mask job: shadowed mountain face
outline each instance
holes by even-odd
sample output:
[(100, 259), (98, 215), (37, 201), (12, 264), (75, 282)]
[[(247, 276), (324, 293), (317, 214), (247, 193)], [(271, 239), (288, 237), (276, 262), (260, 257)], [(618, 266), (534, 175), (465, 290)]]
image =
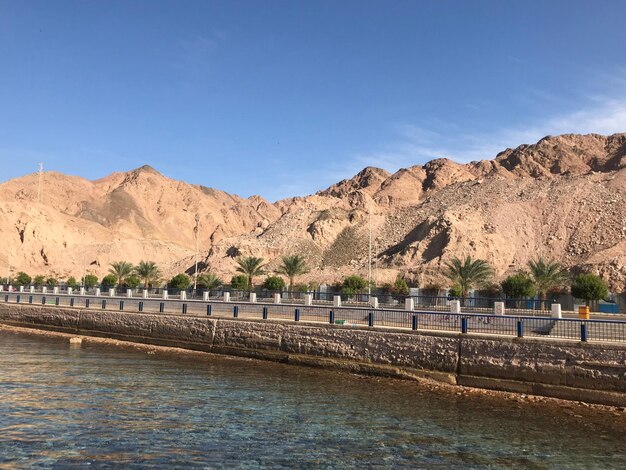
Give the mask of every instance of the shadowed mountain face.
[(569, 267), (591, 269), (602, 274), (615, 290), (623, 291), (626, 277), (626, 135), (567, 135), (545, 138), (535, 144), (502, 151), (495, 159), (461, 164), (443, 158), (390, 173), (370, 166), (353, 177), (308, 197), (282, 200), (272, 204), (257, 195), (246, 199), (214, 189), (171, 180), (147, 165), (126, 173), (115, 173), (96, 181), (49, 172), (43, 177), (42, 196), (38, 203), (38, 176), (30, 175), (0, 184), (0, 234), (6, 247), (0, 255), (0, 265), (6, 270), (80, 277), (86, 269), (103, 276), (112, 261), (151, 259), (158, 262), (167, 275), (188, 270), (194, 263), (196, 214), (199, 218), (199, 241), (201, 265), (229, 279), (234, 270), (234, 253), (264, 257), (273, 269), (285, 254), (304, 254), (314, 269), (300, 280), (313, 279), (330, 282), (350, 273), (367, 271), (369, 230), (371, 226), (376, 279), (381, 282), (394, 278), (399, 273), (409, 273), (425, 284), (436, 280), (441, 263), (453, 256), (470, 255), (488, 260), (495, 266), (498, 277), (525, 267), (528, 260), (540, 255), (555, 258)]

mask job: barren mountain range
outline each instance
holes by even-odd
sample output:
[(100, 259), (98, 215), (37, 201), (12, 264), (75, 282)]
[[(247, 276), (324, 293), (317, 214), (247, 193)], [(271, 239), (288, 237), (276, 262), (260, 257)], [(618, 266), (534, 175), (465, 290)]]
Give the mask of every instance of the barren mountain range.
[(260, 256), (269, 261), (269, 270), (276, 267), (284, 254), (304, 254), (313, 270), (300, 281), (334, 282), (349, 273), (367, 274), (369, 229), (372, 233), (372, 276), (378, 283), (393, 280), (397, 274), (414, 277), (422, 285), (440, 282), (440, 265), (453, 256), (469, 255), (490, 261), (498, 279), (525, 267), (528, 260), (541, 255), (560, 261), (573, 271), (590, 270), (604, 277), (615, 292), (626, 291), (626, 133), (611, 135), (565, 135), (545, 138), (536, 143), (502, 151), (495, 159), (461, 164), (443, 158), (392, 173), (371, 167), (314, 195), (269, 202), (258, 195), (245, 199), (218, 190), (171, 180), (147, 165), (126, 173), (115, 173), (96, 181), (50, 172), (44, 173), (40, 190), (38, 174), (32, 174), (0, 184), (0, 278), (22, 270), (32, 274), (81, 277), (85, 271), (104, 276), (111, 262), (123, 260), (135, 263), (147, 259), (157, 261), (166, 277), (182, 271), (194, 272), (196, 214), (199, 218), (200, 267), (230, 280), (238, 254)]

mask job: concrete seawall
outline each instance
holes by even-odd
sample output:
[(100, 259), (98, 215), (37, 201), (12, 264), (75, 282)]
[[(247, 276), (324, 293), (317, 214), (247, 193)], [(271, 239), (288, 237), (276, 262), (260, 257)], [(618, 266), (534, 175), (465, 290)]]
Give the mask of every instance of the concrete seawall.
[(453, 384), (555, 397), (618, 406), (626, 406), (626, 346), (528, 338), (504, 338), (484, 335), (403, 331), (391, 329), (261, 320), (242, 320), (174, 315), (132, 313), (111, 311), (0, 304), (0, 323), (11, 325), (116, 339), (313, 366), (338, 368), (359, 373), (416, 379), (427, 378)]

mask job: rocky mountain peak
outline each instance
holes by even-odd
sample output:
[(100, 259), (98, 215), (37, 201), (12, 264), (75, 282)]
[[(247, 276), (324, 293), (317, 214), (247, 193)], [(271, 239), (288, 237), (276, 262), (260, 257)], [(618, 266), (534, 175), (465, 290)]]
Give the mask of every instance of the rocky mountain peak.
[(495, 160), (505, 169), (523, 177), (536, 177), (560, 175), (566, 174), (573, 175), (583, 175), (592, 171), (601, 172), (618, 170), (626, 164), (626, 133), (609, 136), (594, 134), (584, 135), (568, 134), (557, 136), (546, 136), (535, 144), (521, 145), (514, 149), (508, 149), (498, 155)]
[(370, 195), (379, 190), (384, 181), (392, 175), (384, 169), (373, 167), (366, 167), (358, 173), (353, 178), (343, 180), (325, 190), (318, 193), (320, 195), (338, 197), (345, 197), (357, 191), (362, 191)]

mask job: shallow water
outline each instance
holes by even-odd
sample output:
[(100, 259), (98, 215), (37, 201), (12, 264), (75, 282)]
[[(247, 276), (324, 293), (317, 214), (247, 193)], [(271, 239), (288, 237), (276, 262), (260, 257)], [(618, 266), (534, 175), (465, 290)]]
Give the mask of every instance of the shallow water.
[(177, 467), (282, 468), (344, 467), (483, 468), (626, 468), (623, 419), (605, 410), (568, 409), (546, 404), (521, 404), (510, 401), (434, 393), (409, 382), (362, 378), (345, 374), (284, 365), (212, 356), (150, 353), (145, 350), (93, 344), (71, 347), (66, 339), (37, 337), (0, 332), (0, 464), (7, 467), (123, 466), (127, 468), (157, 466)]

